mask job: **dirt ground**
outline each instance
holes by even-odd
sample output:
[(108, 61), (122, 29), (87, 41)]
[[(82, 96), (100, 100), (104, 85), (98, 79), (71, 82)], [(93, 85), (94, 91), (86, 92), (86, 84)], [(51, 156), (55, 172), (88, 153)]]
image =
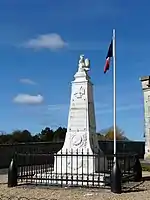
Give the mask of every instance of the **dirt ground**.
[(24, 199), (28, 199), (57, 200), (72, 200), (70, 199), (77, 200), (104, 200), (102, 199), (109, 200), (141, 200), (141, 199), (145, 200), (149, 200), (150, 198), (150, 173), (143, 173), (144, 181), (139, 184), (134, 185), (134, 187), (129, 190), (125, 190), (122, 194), (114, 194), (109, 191), (111, 190), (101, 189), (92, 189), (74, 188), (76, 189), (70, 188), (61, 188), (45, 187), (25, 186), (20, 186), (13, 188), (8, 188), (7, 185), (7, 170), (0, 170), (0, 199), (6, 199), (10, 198), (11, 200), (15, 200), (21, 198), (19, 197), (24, 197)]

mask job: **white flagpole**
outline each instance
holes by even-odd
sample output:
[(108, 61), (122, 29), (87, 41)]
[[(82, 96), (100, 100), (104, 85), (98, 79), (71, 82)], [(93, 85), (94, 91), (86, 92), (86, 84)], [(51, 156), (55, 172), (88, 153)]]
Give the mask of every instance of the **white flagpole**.
[(113, 50), (112, 48), (113, 52), (112, 50), (113, 54), (113, 119), (114, 121), (113, 120), (114, 128), (114, 163), (116, 160), (116, 155), (115, 157), (116, 153), (116, 32), (114, 28), (113, 31)]

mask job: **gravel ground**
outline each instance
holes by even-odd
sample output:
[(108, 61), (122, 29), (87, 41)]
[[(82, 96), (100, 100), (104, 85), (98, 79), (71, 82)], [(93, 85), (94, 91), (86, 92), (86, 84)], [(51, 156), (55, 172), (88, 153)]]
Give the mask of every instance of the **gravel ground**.
[[(0, 199), (7, 199), (3, 197), (1, 197), (3, 195), (7, 197), (12, 197), (11, 200), (15, 200), (20, 197), (25, 197), (29, 199), (34, 199), (34, 198), (46, 200), (72, 200), (70, 199), (77, 200), (79, 199), (84, 200), (141, 200), (141, 199), (145, 200), (149, 200), (150, 198), (150, 181), (147, 180), (140, 184), (135, 187), (129, 191), (127, 191), (121, 194), (114, 194), (109, 191), (111, 190), (97, 189), (87, 189), (75, 188), (77, 189), (69, 188), (63, 188), (65, 189), (51, 187), (47, 188), (46, 187), (20, 186), (13, 188), (8, 188), (7, 185), (7, 170), (4, 170), (2, 174), (0, 171)], [(150, 180), (150, 173), (144, 173), (143, 176)]]

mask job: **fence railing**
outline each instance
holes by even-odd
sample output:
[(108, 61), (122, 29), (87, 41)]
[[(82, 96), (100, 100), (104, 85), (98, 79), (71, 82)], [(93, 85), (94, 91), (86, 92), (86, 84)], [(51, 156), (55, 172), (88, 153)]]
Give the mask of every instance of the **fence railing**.
[[(134, 181), (139, 174), (140, 164), (138, 158), (136, 154), (132, 155), (128, 154), (119, 154), (115, 155), (117, 162), (117, 169), (114, 163), (114, 155), (102, 155), (101, 153), (95, 154), (88, 151), (87, 152), (83, 151), (69, 152), (61, 152), (58, 154), (16, 154), (12, 160), (9, 168), (8, 179), (8, 186), (15, 186), (22, 183), (25, 184), (45, 185), (58, 186), (77, 187), (75, 186), (86, 187), (104, 187), (102, 188), (110, 187), (112, 183), (112, 173), (120, 173), (120, 184), (124, 184), (125, 182)], [(42, 159), (42, 165), (37, 165), (39, 160), (41, 164)]]
[[(29, 154), (33, 153), (37, 154), (41, 153), (46, 154), (50, 152), (57, 152), (62, 148), (63, 144), (63, 142), (34, 142), (30, 143), (26, 143), (10, 144), (1, 144), (0, 147), (0, 160), (2, 160), (2, 162), (0, 162), (0, 168), (8, 168), (14, 152), (21, 153), (25, 153)], [(138, 157), (142, 159), (144, 158), (145, 151), (145, 142), (129, 141), (117, 141), (116, 144), (118, 153), (136, 153), (140, 156)], [(113, 141), (99, 141), (99, 146), (106, 155), (111, 154), (113, 154)], [(42, 164), (42, 162), (38, 164)]]

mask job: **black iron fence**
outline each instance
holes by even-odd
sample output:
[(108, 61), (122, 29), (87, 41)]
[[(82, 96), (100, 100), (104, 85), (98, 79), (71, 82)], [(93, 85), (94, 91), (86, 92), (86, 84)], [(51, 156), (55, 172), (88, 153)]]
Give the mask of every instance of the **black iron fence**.
[[(43, 153), (41, 154), (46, 154), (54, 152), (58, 152), (62, 147), (63, 146), (63, 142), (31, 142), (33, 143), (28, 143), (12, 144), (8, 144), (0, 145), (0, 160), (3, 162), (0, 162), (0, 168), (8, 168), (13, 155), (14, 155), (15, 152), (20, 153), (32, 154), (32, 153), (36, 154)], [(144, 158), (144, 156), (145, 150), (144, 152), (145, 146), (145, 142), (129, 141), (117, 141), (117, 152), (120, 153), (134, 153), (138, 154), (139, 158)], [(113, 141), (99, 141), (99, 146), (103, 151), (106, 154), (113, 154)], [(42, 164), (42, 161), (41, 163), (38, 161), (39, 164)]]
[[(143, 141), (127, 141), (129, 140), (125, 141), (123, 140), (121, 141), (117, 140), (116, 143), (117, 152), (120, 153), (127, 154), (131, 153), (136, 154), (134, 153), (138, 154), (139, 158), (142, 159), (144, 158), (145, 150), (145, 142)], [(106, 140), (108, 141), (99, 141), (99, 145), (101, 149), (102, 149), (105, 154), (113, 154), (114, 148), (114, 143), (113, 139), (112, 141), (110, 140)]]
[[(12, 187), (20, 184), (48, 185), (55, 186), (61, 186), (74, 187), (78, 186), (83, 187), (102, 187), (106, 188), (111, 186), (112, 178), (114, 175), (117, 176), (117, 182), (120, 178), (120, 185), (130, 181), (139, 180), (141, 175), (139, 177), (139, 172), (140, 164), (138, 159), (137, 154), (127, 154), (107, 155), (102, 155), (101, 152), (97, 154), (94, 154), (88, 151), (87, 152), (83, 151), (69, 152), (61, 152), (58, 154), (16, 154), (12, 160), (9, 168), (8, 179), (8, 186)], [(42, 165), (37, 165), (38, 162), (41, 162), (42, 159)], [(117, 162), (116, 161), (114, 165), (114, 156)], [(113, 185), (117, 184), (115, 183), (113, 179)], [(113, 176), (111, 175), (113, 171)]]
[[(0, 145), (0, 160), (3, 162), (0, 162), (0, 168), (8, 168), (12, 158), (15, 152), (20, 153), (28, 154), (35, 153), (35, 154), (42, 153), (50, 153), (59, 151), (62, 148), (63, 144), (62, 142), (31, 142), (33, 143), (28, 143), (10, 144), (4, 144)], [(38, 163), (41, 164), (43, 163)]]

